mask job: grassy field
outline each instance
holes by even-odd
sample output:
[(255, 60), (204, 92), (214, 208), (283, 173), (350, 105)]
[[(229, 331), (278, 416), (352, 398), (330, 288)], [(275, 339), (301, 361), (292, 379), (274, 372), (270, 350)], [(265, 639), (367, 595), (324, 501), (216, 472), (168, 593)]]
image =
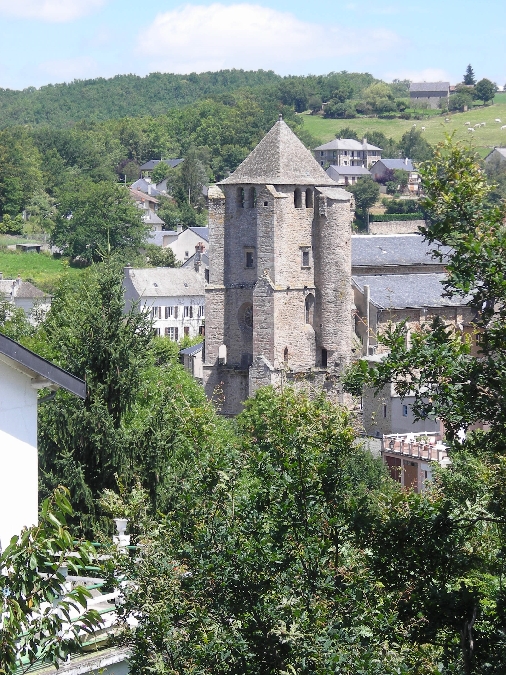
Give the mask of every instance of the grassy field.
[(38, 287), (48, 292), (53, 290), (60, 276), (67, 271), (72, 275), (76, 275), (80, 273), (79, 269), (69, 267), (68, 262), (64, 259), (57, 259), (45, 253), (24, 253), (7, 250), (0, 250), (0, 272), (2, 272), (4, 279), (13, 279), (20, 275), (23, 280), (30, 280)]
[[(445, 116), (450, 120), (447, 124), (444, 116), (438, 116), (421, 120), (405, 120), (399, 119), (389, 120), (374, 118), (336, 119), (326, 119), (316, 116), (304, 115), (304, 127), (323, 144), (335, 138), (335, 134), (343, 127), (349, 127), (355, 130), (361, 139), (371, 131), (380, 131), (395, 140), (399, 140), (403, 133), (416, 124), (418, 129), (425, 127), (425, 137), (429, 143), (435, 144), (443, 139), (445, 133), (455, 132), (455, 140), (471, 141), (481, 156), (485, 156), (490, 148), (497, 146), (506, 146), (506, 129), (501, 131), (500, 127), (506, 123), (506, 93), (497, 95), (492, 106), (479, 107), (465, 113), (451, 113)], [(487, 126), (478, 128), (473, 132), (467, 132), (467, 120), (472, 125), (485, 122)], [(494, 122), (496, 118), (502, 119), (502, 123)]]

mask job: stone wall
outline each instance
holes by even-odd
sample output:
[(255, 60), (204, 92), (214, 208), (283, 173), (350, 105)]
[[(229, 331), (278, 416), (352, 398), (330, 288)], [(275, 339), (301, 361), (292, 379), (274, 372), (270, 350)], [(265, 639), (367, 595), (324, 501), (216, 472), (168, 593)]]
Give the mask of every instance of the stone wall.
[(379, 222), (372, 221), (369, 223), (368, 234), (373, 235), (404, 234), (418, 233), (420, 227), (425, 227), (426, 223), (425, 220), (416, 220), (406, 221), (395, 220), (391, 221)]

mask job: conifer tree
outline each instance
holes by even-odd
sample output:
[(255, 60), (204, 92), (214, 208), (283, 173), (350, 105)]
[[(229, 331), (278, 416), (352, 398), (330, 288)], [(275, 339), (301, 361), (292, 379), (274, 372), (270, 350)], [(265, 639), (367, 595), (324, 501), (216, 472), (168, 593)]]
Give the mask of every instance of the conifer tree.
[(473, 69), (470, 63), (467, 67), (463, 80), (463, 84), (473, 86), (476, 84), (476, 81)]

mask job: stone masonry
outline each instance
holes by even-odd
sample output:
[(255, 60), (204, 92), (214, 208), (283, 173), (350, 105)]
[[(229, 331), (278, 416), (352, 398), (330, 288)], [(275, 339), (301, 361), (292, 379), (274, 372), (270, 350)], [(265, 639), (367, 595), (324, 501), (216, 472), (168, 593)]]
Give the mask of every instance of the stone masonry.
[(351, 265), (351, 224), (353, 217), (353, 197), (331, 180), (281, 118), (233, 174), (209, 191), (210, 278), (206, 291), (206, 333), (204, 363), (204, 384), (208, 397), (218, 400), (223, 414), (233, 415), (239, 412), (245, 399), (262, 386), (287, 382), (338, 391), (337, 375), (351, 353), (352, 316)]

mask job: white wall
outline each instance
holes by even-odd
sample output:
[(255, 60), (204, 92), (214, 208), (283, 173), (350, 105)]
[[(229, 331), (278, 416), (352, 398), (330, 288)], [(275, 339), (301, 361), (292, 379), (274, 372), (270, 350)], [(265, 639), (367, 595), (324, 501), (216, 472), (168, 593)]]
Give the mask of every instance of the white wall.
[(31, 379), (0, 360), (0, 544), (4, 550), (12, 536), (19, 534), (24, 526), (29, 526), (37, 523), (38, 507), (38, 468), (37, 445), (37, 391), (31, 385)]
[(208, 243), (191, 230), (187, 229), (180, 233), (176, 240), (167, 244), (172, 249), (177, 260), (183, 263), (195, 253), (195, 246), (201, 241), (207, 249), (208, 247)]

